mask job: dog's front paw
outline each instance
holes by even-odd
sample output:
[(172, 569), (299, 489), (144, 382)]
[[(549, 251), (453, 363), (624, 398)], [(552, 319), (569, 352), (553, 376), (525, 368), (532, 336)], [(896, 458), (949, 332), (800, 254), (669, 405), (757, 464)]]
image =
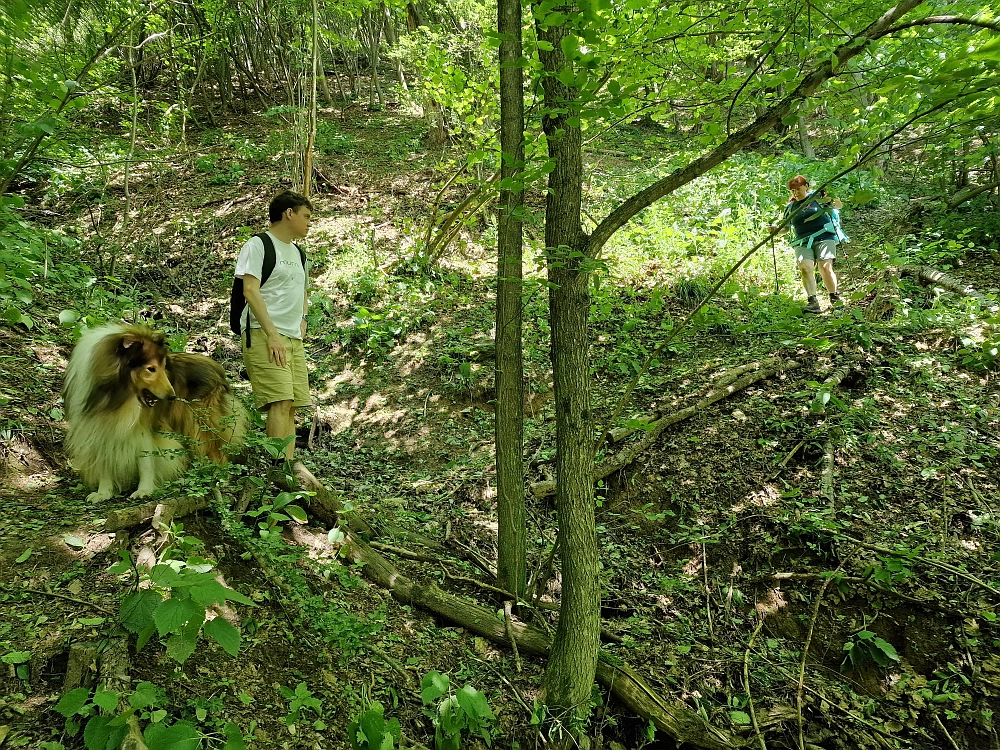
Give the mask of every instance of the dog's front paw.
[(140, 487), (130, 495), (130, 499), (139, 499), (147, 497), (155, 492), (156, 488), (154, 487)]
[(91, 493), (87, 497), (87, 501), (91, 503), (96, 503), (105, 501), (109, 499), (113, 496), (113, 492), (104, 491), (100, 489)]

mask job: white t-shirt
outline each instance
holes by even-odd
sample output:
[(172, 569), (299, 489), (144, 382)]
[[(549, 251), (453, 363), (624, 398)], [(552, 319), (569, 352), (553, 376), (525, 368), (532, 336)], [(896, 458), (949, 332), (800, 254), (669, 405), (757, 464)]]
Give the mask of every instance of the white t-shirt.
[[(269, 316), (276, 329), (285, 336), (296, 339), (302, 339), (300, 325), (302, 320), (304, 296), (306, 288), (307, 270), (303, 268), (298, 249), (294, 245), (280, 241), (268, 232), (275, 249), (275, 266), (269, 278), (261, 287), (261, 294)], [(253, 236), (243, 247), (238, 258), (235, 276), (251, 275), (260, 280), (263, 273), (264, 243), (259, 237)], [(249, 317), (251, 328), (261, 328), (251, 310)], [(244, 312), (241, 322), (245, 333), (247, 316)]]

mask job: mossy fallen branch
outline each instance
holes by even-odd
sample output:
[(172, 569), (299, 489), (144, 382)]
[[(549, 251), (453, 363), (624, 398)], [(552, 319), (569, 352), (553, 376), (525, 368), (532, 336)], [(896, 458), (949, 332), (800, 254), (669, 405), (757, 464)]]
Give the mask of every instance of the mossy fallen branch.
[[(744, 389), (754, 383), (773, 376), (784, 371), (801, 367), (803, 363), (793, 360), (783, 360), (775, 359), (770, 367), (760, 369), (730, 383), (716, 387), (695, 404), (665, 416), (648, 426), (642, 439), (634, 445), (621, 450), (606, 461), (595, 467), (592, 480), (598, 481), (627, 466), (653, 445), (666, 428), (691, 417), (718, 401)], [(537, 497), (547, 497), (555, 494), (557, 485), (555, 479), (534, 483), (530, 487), (532, 493)]]

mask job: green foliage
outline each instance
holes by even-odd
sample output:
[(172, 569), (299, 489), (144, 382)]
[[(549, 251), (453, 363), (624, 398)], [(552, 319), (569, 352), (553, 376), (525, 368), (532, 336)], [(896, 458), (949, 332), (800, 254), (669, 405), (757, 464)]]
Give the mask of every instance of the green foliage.
[(179, 528), (174, 528), (173, 533), (176, 542), (163, 556), (162, 561), (147, 571), (139, 572), (130, 554), (126, 551), (119, 552), (121, 560), (108, 570), (113, 574), (134, 573), (142, 587), (125, 597), (120, 606), (120, 620), (125, 629), (137, 637), (136, 649), (140, 651), (154, 635), (165, 640), (167, 656), (182, 664), (194, 653), (200, 636), (211, 638), (233, 657), (238, 654), (241, 638), (239, 630), (220, 616), (207, 620), (208, 609), (233, 602), (252, 606), (253, 602), (242, 594), (219, 583), (214, 572), (215, 563), (196, 554), (186, 554), (183, 559), (173, 556), (201, 543), (181, 534)]
[(484, 695), (470, 685), (466, 685), (456, 693), (452, 693), (448, 676), (436, 671), (431, 671), (424, 676), (421, 682), (421, 698), (425, 706), (424, 713), (431, 721), (435, 728), (435, 750), (459, 750), (463, 735), (467, 733), (482, 738), (489, 746), (493, 740), (490, 731), (495, 718)]
[[(52, 256), (58, 257), (60, 252), (75, 246), (76, 242), (58, 233), (38, 227), (19, 218), (14, 210), (23, 206), (25, 201), (16, 196), (0, 196), (0, 318), (10, 325), (20, 325), (30, 329), (36, 324), (28, 312), (34, 302), (36, 291), (60, 282), (74, 284), (81, 292), (90, 276), (89, 269), (78, 266), (53, 263)], [(64, 320), (60, 314), (60, 324)]]
[(870, 630), (861, 630), (845, 643), (843, 649), (846, 653), (844, 664), (850, 663), (854, 668), (866, 664), (873, 663), (881, 667), (886, 667), (894, 663), (898, 663), (900, 659), (896, 649), (889, 643)]
[[(145, 725), (140, 737), (150, 750), (201, 750), (203, 734), (194, 723), (184, 720), (170, 721), (166, 698), (162, 689), (149, 682), (141, 682), (132, 693), (120, 693), (99, 688), (92, 693), (88, 688), (77, 688), (65, 694), (52, 709), (65, 717), (64, 733), (73, 738), (83, 729), (83, 739), (87, 750), (114, 750), (121, 747), (132, 726), (139, 727)], [(244, 738), (238, 726), (229, 721), (223, 728), (227, 741), (221, 750), (245, 750)]]
[(30, 678), (30, 670), (29, 663), (32, 655), (30, 651), (13, 651), (5, 654), (0, 658), (0, 662), (13, 666), (15, 675), (24, 683), (28, 683)]
[(387, 721), (384, 716), (384, 710), (381, 703), (374, 701), (369, 708), (351, 721), (348, 725), (347, 731), (352, 750), (393, 750), (396, 742), (400, 741), (401, 731), (399, 721), (394, 718)]
[(340, 130), (328, 121), (323, 120), (317, 123), (316, 130), (315, 147), (322, 153), (328, 155), (349, 155), (353, 153), (357, 143), (353, 136)]
[(273, 535), (280, 535), (282, 529), (281, 524), (294, 520), (298, 523), (303, 524), (307, 523), (308, 519), (306, 514), (302, 507), (292, 503), (297, 499), (302, 497), (305, 493), (296, 493), (282, 492), (270, 503), (265, 503), (258, 509), (247, 511), (248, 517), (259, 518), (258, 525), (260, 536), (265, 539)]
[(301, 721), (304, 713), (308, 710), (318, 717), (313, 723), (313, 727), (318, 731), (327, 728), (322, 719), (322, 702), (316, 698), (305, 682), (300, 682), (294, 690), (284, 686), (279, 686), (279, 691), (284, 699), (289, 702), (289, 710), (284, 722), (289, 726), (293, 726)]

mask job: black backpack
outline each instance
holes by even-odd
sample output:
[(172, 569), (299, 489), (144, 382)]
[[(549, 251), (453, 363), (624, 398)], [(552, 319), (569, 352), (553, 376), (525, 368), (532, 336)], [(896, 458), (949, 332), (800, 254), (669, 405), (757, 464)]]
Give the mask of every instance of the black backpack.
[[(245, 310), (247, 316), (246, 339), (246, 346), (250, 346), (251, 341), (249, 321), (249, 308), (244, 295), (244, 283), (242, 278), (235, 278), (231, 289), (230, 310), (230, 328), (238, 337), (242, 332), (242, 319)], [(276, 251), (270, 235), (265, 232), (253, 235), (260, 238), (264, 246), (264, 254), (262, 267), (261, 288), (265, 284), (271, 275), (276, 263)], [(306, 255), (301, 248), (295, 245), (299, 252), (303, 270), (306, 266)]]

